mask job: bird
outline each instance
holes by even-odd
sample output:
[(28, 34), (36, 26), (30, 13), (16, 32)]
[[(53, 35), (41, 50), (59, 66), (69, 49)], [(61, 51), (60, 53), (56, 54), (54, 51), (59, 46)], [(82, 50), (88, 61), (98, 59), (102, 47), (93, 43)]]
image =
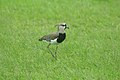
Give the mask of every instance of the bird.
[[(58, 45), (63, 42), (66, 38), (66, 34), (65, 29), (69, 29), (68, 25), (65, 23), (60, 23), (54, 26), (58, 27), (56, 28), (58, 29), (57, 32), (56, 32), (49, 34), (42, 36), (44, 37), (39, 38), (39, 41), (44, 41), (48, 43), (49, 43), (47, 47), (53, 58), (54, 57), (56, 60), (57, 58), (57, 53)], [(51, 46), (49, 45), (57, 45), (55, 50), (54, 55), (52, 52), (49, 47)]]

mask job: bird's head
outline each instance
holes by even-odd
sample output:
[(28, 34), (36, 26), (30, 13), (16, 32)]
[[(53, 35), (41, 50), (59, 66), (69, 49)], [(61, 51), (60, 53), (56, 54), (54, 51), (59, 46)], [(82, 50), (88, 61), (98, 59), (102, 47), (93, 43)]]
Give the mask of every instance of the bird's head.
[(66, 23), (61, 23), (56, 25), (58, 28), (58, 30), (63, 29), (63, 30), (68, 29), (69, 29), (69, 28)]

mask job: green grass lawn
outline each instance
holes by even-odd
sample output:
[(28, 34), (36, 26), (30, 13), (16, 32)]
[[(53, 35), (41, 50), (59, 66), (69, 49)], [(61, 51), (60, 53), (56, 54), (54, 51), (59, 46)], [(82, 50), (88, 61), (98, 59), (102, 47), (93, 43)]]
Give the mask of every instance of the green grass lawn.
[[(120, 80), (120, 0), (0, 0), (0, 80)], [(48, 51), (46, 47), (48, 44), (38, 41), (39, 38), (46, 34), (56, 31), (55, 25), (61, 22), (66, 22), (70, 28), (69, 30), (66, 30), (67, 36), (66, 40), (61, 44), (59, 45), (58, 54), (58, 60), (55, 60)], [(56, 46), (51, 46), (53, 51)]]

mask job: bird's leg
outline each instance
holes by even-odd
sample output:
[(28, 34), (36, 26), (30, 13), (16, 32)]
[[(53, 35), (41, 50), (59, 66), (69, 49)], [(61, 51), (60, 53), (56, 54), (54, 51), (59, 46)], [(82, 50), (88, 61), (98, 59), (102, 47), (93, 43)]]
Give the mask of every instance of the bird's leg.
[(51, 45), (50, 43), (47, 47), (52, 56), (53, 58), (54, 56), (52, 52), (49, 47)]
[(56, 46), (55, 55), (56, 60), (57, 58), (57, 52), (58, 46)]

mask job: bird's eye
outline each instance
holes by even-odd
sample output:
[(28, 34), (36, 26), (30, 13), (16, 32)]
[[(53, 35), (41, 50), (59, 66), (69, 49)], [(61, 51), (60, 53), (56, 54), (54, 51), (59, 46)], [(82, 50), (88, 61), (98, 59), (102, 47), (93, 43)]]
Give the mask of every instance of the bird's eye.
[(66, 26), (66, 24), (62, 24), (61, 26)]
[(63, 26), (68, 26), (66, 24)]

